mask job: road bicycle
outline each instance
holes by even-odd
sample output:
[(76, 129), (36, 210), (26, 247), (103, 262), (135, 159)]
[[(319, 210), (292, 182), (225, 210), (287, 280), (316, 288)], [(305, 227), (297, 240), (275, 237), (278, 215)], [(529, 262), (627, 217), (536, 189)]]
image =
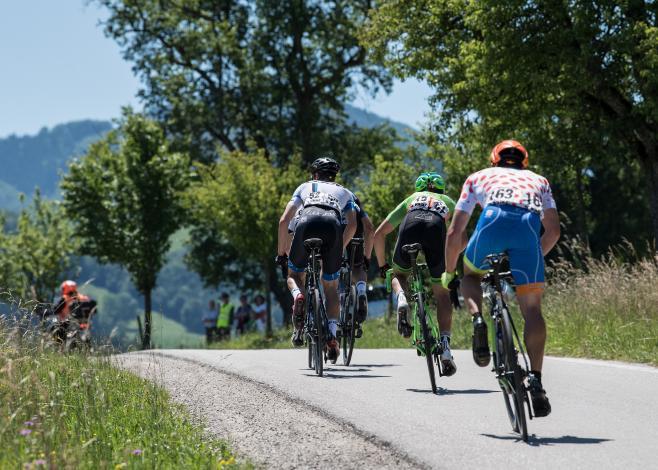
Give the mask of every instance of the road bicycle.
[(356, 321), (357, 297), (355, 287), (352, 282), (352, 269), (354, 262), (355, 253), (364, 242), (363, 238), (355, 238), (350, 241), (351, 249), (347, 251), (349, 258), (344, 256), (340, 271), (339, 284), (340, 306), (340, 317), (338, 333), (342, 348), (343, 364), (348, 367), (352, 357), (355, 339), (361, 336), (360, 327)]
[[(510, 271), (501, 271), (503, 264), (507, 259), (507, 255), (502, 253), (490, 255), (486, 258), (490, 266), (490, 270), (482, 279), (483, 290), (490, 303), (491, 322), (493, 323), (493, 342), (494, 346), (493, 357), (493, 371), (502, 390), (506, 408), (513, 430), (521, 435), (522, 439), (527, 442), (528, 436), (527, 421), (524, 407), (527, 406), (529, 419), (533, 418), (528, 392), (525, 382), (529, 369), (527, 356), (523, 344), (520, 339), (506, 303), (504, 293), (505, 283), (512, 285), (513, 279)], [(522, 357), (522, 364), (518, 359)]]
[[(424, 284), (424, 273), (427, 268), (426, 263), (417, 263), (417, 257), (422, 248), (420, 243), (402, 245), (401, 251), (411, 257), (412, 270), (409, 280), (409, 285), (412, 303), (411, 307), (412, 319), (411, 323), (412, 329), (411, 343), (416, 349), (418, 356), (424, 356), (426, 360), (432, 392), (436, 393), (437, 389), (434, 365), (436, 364), (440, 378), (443, 374), (440, 357), (444, 350), (439, 341), (439, 333), (436, 321), (430, 312), (429, 299), (430, 295)], [(387, 271), (387, 287), (390, 293), (391, 287), (391, 279), (393, 275), (393, 269)]]
[(323, 241), (317, 238), (312, 238), (304, 241), (304, 245), (308, 254), (308, 261), (305, 270), (306, 274), (305, 289), (305, 309), (306, 315), (303, 329), (305, 341), (308, 351), (308, 365), (310, 369), (314, 369), (318, 376), (323, 377), (323, 368), (326, 361), (325, 346), (328, 335), (328, 324), (323, 293), (320, 287), (321, 258), (320, 251)]

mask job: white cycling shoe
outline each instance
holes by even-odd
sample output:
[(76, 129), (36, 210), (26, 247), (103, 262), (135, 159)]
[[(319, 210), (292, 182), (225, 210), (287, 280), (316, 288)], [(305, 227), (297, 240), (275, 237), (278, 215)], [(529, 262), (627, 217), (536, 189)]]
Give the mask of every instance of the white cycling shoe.
[(452, 354), (450, 348), (448, 341), (444, 339), (441, 342), (441, 346), (442, 352), (440, 356), (442, 375), (447, 376), (451, 376), (455, 374), (457, 370), (457, 368)]

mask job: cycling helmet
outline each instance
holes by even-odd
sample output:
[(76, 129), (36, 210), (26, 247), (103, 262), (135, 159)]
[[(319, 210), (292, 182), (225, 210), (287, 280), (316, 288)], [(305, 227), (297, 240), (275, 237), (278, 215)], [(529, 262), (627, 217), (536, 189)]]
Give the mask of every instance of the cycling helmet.
[(522, 168), (528, 168), (528, 153), (524, 146), (517, 141), (513, 140), (504, 140), (496, 145), (491, 152), (490, 159), (492, 166), (498, 166), (501, 161), (505, 161), (514, 160), (520, 163)]
[(319, 157), (312, 163), (311, 168), (312, 173), (317, 173), (325, 175), (331, 175), (335, 176), (340, 170), (340, 165), (333, 159), (329, 157)]
[(64, 295), (69, 295), (73, 293), (77, 292), (77, 284), (73, 281), (69, 280), (65, 280), (61, 285), (61, 294)]
[(419, 175), (415, 183), (415, 188), (417, 192), (431, 190), (436, 190), (442, 192), (445, 190), (445, 183), (442, 177), (438, 173), (434, 172), (426, 172)]

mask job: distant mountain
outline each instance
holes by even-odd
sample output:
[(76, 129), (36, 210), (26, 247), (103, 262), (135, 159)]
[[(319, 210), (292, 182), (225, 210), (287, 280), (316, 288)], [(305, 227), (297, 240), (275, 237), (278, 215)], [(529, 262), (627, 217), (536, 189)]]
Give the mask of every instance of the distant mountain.
[(413, 128), (405, 124), (385, 118), (365, 110), (346, 104), (345, 109), (349, 121), (355, 123), (359, 126), (368, 128), (378, 126), (385, 123), (387, 124), (397, 131), (400, 136), (408, 136), (415, 131)]
[(71, 157), (81, 155), (85, 152), (89, 144), (104, 135), (113, 125), (107, 121), (82, 120), (58, 125), (50, 129), (43, 127), (37, 135), (25, 136), (12, 135), (0, 140), (0, 204), (0, 208), (13, 209), (19, 204), (16, 198), (12, 205), (11, 198), (21, 192), (31, 195), (35, 187), (39, 187), (45, 196), (52, 197), (56, 195), (59, 182), (59, 173), (66, 168), (66, 163)]

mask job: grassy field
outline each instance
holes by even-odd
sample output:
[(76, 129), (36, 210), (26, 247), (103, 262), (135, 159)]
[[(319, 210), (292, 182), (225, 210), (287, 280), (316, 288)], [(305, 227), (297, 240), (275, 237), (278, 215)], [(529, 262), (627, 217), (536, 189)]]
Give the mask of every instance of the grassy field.
[[(658, 365), (658, 270), (657, 259), (643, 259), (631, 264), (621, 262), (612, 257), (605, 260), (585, 259), (580, 269), (565, 263), (559, 264), (550, 270), (551, 278), (545, 295), (543, 308), (548, 334), (546, 353), (552, 355), (638, 362)], [(390, 348), (409, 347), (409, 343), (397, 334), (394, 317), (388, 324), (384, 318), (370, 319), (364, 324), (364, 336), (356, 342), (356, 348)], [(290, 348), (290, 332), (279, 330), (270, 340), (253, 333), (213, 346), (222, 349), (267, 348)], [(469, 315), (463, 310), (456, 310), (453, 317), (452, 340), (453, 349), (470, 348), (471, 327)], [(518, 330), (523, 329), (523, 322), (515, 303), (510, 302)]]
[(192, 423), (183, 408), (171, 402), (163, 389), (130, 373), (116, 369), (107, 357), (89, 357), (77, 354), (66, 355), (44, 349), (44, 345), (19, 333), (0, 327), (0, 449), (0, 468), (125, 469), (152, 468), (174, 469), (187, 468), (208, 468), (213, 469), (239, 467), (226, 443), (208, 438), (200, 427)]

